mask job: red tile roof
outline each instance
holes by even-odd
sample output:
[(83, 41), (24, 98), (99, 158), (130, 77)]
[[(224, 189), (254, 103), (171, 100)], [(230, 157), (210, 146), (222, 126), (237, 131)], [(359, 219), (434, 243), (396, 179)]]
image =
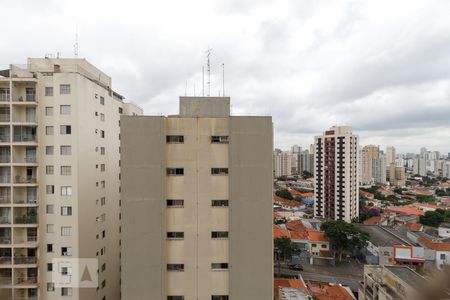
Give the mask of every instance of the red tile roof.
[(360, 191), (359, 193), (361, 193), (359, 194), (365, 196), (369, 198), (373, 198), (374, 196), (374, 194), (361, 190)]
[(327, 240), (324, 234), (324, 233), (318, 231), (312, 228), (309, 228), (305, 226), (301, 220), (294, 220), (296, 221), (292, 221), (285, 223), (286, 228), (290, 230), (291, 237), (292, 239), (305, 240), (323, 242), (327, 242)]
[(406, 226), (409, 229), (415, 231), (420, 231), (422, 229), (422, 225), (418, 223), (407, 223)]
[(387, 210), (394, 212), (406, 215), (424, 215), (424, 212), (421, 210), (414, 208), (410, 206), (392, 206), (387, 208), (389, 209)]
[(287, 279), (275, 278), (274, 281), (274, 294), (276, 299), (279, 299), (279, 291), (280, 287), (289, 287), (303, 290), (303, 291), (306, 295), (310, 295), (309, 291), (302, 281), (298, 279)]
[(364, 221), (364, 224), (369, 225), (374, 225), (380, 222), (382, 218), (381, 216), (374, 216)]
[(320, 300), (354, 300), (355, 298), (349, 294), (348, 290), (339, 285), (334, 285), (327, 283), (323, 282), (311, 281), (307, 281), (307, 285), (309, 289), (315, 297)]
[(427, 247), (433, 250), (438, 251), (450, 251), (450, 242), (434, 242), (430, 240), (423, 236), (419, 236), (418, 240)]
[(285, 199), (275, 195), (273, 195), (273, 198), (274, 202), (283, 206), (289, 206), (293, 207), (302, 206), (303, 204), (296, 201), (292, 200)]

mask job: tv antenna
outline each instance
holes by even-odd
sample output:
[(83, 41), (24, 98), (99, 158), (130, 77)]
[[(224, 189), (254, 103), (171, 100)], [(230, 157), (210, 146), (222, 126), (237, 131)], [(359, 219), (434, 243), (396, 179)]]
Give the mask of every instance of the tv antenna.
[(77, 58), (78, 58), (78, 52), (79, 48), (78, 50), (79, 45), (78, 44), (78, 30), (76, 26), (75, 40), (74, 47), (74, 57)]
[(210, 56), (212, 52), (212, 50), (214, 49), (210, 48), (205, 51), (207, 59), (207, 73), (208, 77), (207, 86), (207, 96), (210, 96), (210, 84), (211, 86), (210, 75), (211, 70), (210, 67)]

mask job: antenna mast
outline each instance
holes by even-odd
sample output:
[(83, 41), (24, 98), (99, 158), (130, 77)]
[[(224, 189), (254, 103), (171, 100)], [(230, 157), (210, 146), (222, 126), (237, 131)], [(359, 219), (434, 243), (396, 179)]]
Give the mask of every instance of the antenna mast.
[(75, 40), (74, 47), (74, 57), (77, 58), (78, 58), (78, 29), (76, 28)]
[(210, 96), (210, 83), (211, 85), (210, 78), (210, 56), (213, 49), (211, 48), (210, 48), (206, 50), (207, 64), (207, 73), (208, 77), (207, 86), (208, 87), (207, 92), (207, 96)]
[(223, 70), (222, 75), (223, 78), (222, 83), (223, 84), (222, 93), (223, 95), (221, 96), (225, 97), (225, 66), (223, 62), (222, 65), (222, 72)]

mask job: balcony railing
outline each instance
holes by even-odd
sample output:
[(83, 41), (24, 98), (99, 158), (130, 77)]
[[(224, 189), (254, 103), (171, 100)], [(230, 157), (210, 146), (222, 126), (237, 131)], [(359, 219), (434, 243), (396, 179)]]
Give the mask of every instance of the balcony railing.
[(37, 283), (37, 277), (16, 277), (15, 280), (15, 284), (18, 285), (33, 285)]
[(0, 204), (9, 204), (11, 203), (11, 199), (10, 196), (0, 196)]
[(27, 94), (26, 97), (26, 101), (31, 102), (36, 101), (36, 95), (34, 94)]
[(11, 244), (11, 237), (9, 236), (4, 236), (0, 237), (0, 244), (3, 245), (7, 245)]
[(26, 163), (36, 163), (37, 161), (37, 157), (35, 156), (27, 156), (29, 157), (25, 157), (24, 160)]
[(28, 235), (27, 238), (27, 242), (37, 242), (37, 235)]
[(0, 122), (9, 122), (10, 120), (10, 115), (8, 114), (0, 114)]
[(33, 199), (14, 199), (14, 204), (35, 204), (37, 203), (37, 199), (35, 198)]
[(11, 159), (11, 156), (9, 155), (0, 155), (0, 163), (9, 163)]
[(0, 286), (8, 286), (12, 285), (12, 280), (11, 276), (0, 276)]
[(0, 175), (0, 183), (10, 183), (11, 181), (11, 177), (8, 175)]
[(1, 256), (0, 259), (0, 265), (11, 265), (12, 263), (12, 258), (10, 257), (5, 256)]
[(5, 143), (10, 142), (10, 136), (7, 134), (0, 134), (0, 142), (4, 142)]
[(37, 140), (37, 136), (33, 134), (24, 134), (22, 135), (14, 135), (14, 142), (36, 142)]
[(37, 257), (32, 257), (32, 256), (30, 257), (14, 257), (14, 264), (36, 264), (37, 262)]
[(37, 216), (30, 216), (24, 215), (15, 218), (15, 224), (36, 224), (37, 222)]
[(15, 179), (15, 183), (35, 183), (37, 182), (37, 178), (36, 177), (28, 176), (24, 177), (20, 176), (16, 176)]
[(8, 216), (0, 216), (0, 224), (11, 224), (11, 218)]
[(1, 94), (0, 95), (0, 102), (9, 102), (10, 96), (11, 95), (3, 93)]

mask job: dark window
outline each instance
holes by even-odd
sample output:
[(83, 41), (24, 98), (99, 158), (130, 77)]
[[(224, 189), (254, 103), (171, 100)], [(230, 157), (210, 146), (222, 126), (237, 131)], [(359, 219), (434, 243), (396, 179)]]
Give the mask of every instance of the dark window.
[(183, 239), (184, 237), (184, 232), (167, 232), (167, 238), (170, 239)]
[(119, 114), (122, 114), (123, 112), (123, 108), (119, 107), (118, 110)]
[(60, 128), (60, 134), (71, 134), (71, 126), (69, 125), (61, 125)]
[(184, 143), (184, 136), (180, 135), (167, 135), (166, 138), (166, 142), (169, 143)]
[(228, 207), (229, 205), (229, 201), (227, 200), (212, 200), (211, 206), (212, 204), (212, 206), (221, 207)]
[(167, 270), (170, 271), (184, 271), (184, 264), (167, 264)]
[(100, 96), (100, 104), (103, 105), (105, 104), (105, 98), (102, 96)]
[(184, 300), (184, 296), (167, 296), (167, 300)]
[(45, 96), (53, 96), (53, 87), (45, 87)]
[(215, 270), (224, 269), (228, 269), (228, 263), (212, 263), (211, 266), (212, 269)]
[(211, 298), (211, 300), (229, 300), (229, 296), (227, 295), (212, 295)]
[(169, 207), (175, 207), (173, 206), (179, 207), (183, 207), (184, 205), (184, 200), (183, 200), (170, 199), (166, 200), (168, 208)]
[(211, 168), (211, 174), (216, 175), (227, 175), (228, 173), (228, 168)]
[(228, 143), (229, 141), (228, 136), (211, 136), (211, 143)]
[(53, 270), (53, 264), (51, 263), (47, 263), (47, 270), (48, 272), (52, 272)]
[(212, 232), (211, 233), (211, 237), (214, 238), (228, 238), (228, 232), (226, 231), (214, 231)]
[(168, 168), (166, 169), (167, 175), (184, 175), (184, 169), (182, 168)]
[(53, 244), (47, 244), (47, 252), (53, 252)]

